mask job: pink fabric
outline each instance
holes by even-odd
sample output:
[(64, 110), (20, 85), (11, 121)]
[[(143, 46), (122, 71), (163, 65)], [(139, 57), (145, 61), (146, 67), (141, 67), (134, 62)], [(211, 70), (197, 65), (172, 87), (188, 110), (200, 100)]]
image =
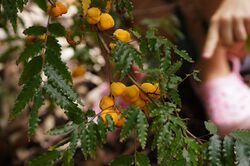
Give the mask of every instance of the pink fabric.
[(201, 85), (196, 89), (203, 102), (207, 112), (209, 119), (217, 125), (220, 133), (222, 135), (228, 134), (230, 132), (237, 129), (250, 129), (250, 90), (248, 86), (244, 83), (239, 73), (240, 63), (238, 58), (232, 56), (231, 60), (232, 64), (232, 72), (227, 76), (211, 80), (206, 82)]

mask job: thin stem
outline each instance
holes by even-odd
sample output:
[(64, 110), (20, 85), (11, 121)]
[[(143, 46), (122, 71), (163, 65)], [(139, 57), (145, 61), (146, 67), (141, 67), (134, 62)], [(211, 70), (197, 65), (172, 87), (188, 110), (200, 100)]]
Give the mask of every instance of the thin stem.
[(201, 140), (195, 136), (188, 130), (186, 130), (186, 133), (190, 136), (196, 140), (197, 140), (198, 143), (202, 144)]
[(146, 95), (155, 106), (159, 107), (158, 103), (157, 103), (143, 90), (139, 84), (133, 77), (129, 72), (128, 77), (140, 90), (141, 90), (144, 95)]

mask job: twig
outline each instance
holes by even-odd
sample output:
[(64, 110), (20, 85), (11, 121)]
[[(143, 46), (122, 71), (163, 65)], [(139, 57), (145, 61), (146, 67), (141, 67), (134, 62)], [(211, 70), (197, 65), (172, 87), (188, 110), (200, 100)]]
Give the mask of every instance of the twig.
[(144, 95), (146, 95), (155, 106), (159, 107), (158, 103), (157, 103), (145, 92), (133, 77), (129, 72), (128, 76), (131, 81), (141, 90)]
[(202, 144), (201, 140), (195, 136), (188, 130), (186, 130), (186, 133), (190, 136), (196, 140), (197, 140), (198, 143)]

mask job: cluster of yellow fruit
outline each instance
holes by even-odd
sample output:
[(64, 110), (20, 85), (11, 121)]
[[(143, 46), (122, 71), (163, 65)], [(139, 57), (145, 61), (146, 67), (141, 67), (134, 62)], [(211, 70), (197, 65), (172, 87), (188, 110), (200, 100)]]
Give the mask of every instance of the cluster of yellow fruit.
[(48, 8), (48, 15), (49, 15), (53, 17), (57, 17), (67, 13), (68, 10), (66, 6), (60, 2), (56, 2), (54, 5), (50, 5)]
[[(150, 99), (148, 98), (155, 99), (159, 99), (160, 97), (160, 91), (159, 84), (157, 83), (153, 84), (149, 83), (144, 83), (140, 85), (141, 90), (135, 85), (127, 86), (120, 82), (113, 82), (110, 87), (111, 95), (112, 96), (114, 97), (121, 96), (123, 100), (129, 104), (131, 104), (138, 107), (143, 110), (147, 115), (148, 111), (146, 104)], [(113, 120), (115, 125), (120, 127), (124, 124), (125, 118), (121, 118), (121, 113), (116, 109), (115, 104), (114, 98), (108, 96), (104, 96), (101, 100), (99, 104), (100, 108), (102, 111), (100, 115), (101, 115), (101, 117), (104, 121), (106, 124), (106, 116), (109, 115), (111, 116)]]
[(102, 119), (103, 119), (105, 123), (107, 123), (106, 120), (106, 116), (109, 115), (110, 115), (113, 120), (114, 124), (118, 127), (122, 127), (125, 121), (125, 120), (124, 116), (122, 119), (121, 115), (121, 111), (120, 113), (119, 111), (115, 106), (115, 102), (113, 98), (108, 96), (104, 96), (103, 98), (102, 96), (101, 102), (100, 100), (99, 106), (102, 111), (100, 115)]
[(160, 97), (160, 91), (159, 84), (157, 83), (153, 84), (149, 83), (143, 83), (140, 85), (141, 91), (136, 85), (126, 86), (120, 82), (113, 82), (111, 85), (111, 94), (114, 96), (121, 96), (124, 101), (130, 104), (132, 104), (140, 108), (145, 111), (147, 111), (146, 104), (149, 100), (149, 98), (154, 99), (159, 99)]
[(114, 19), (113, 18), (110, 14), (106, 13), (102, 13), (100, 9), (96, 7), (92, 7), (88, 9), (87, 14), (87, 19), (88, 23), (93, 25), (96, 24), (97, 24), (98, 29), (102, 31), (107, 30), (114, 27), (115, 23)]
[[(88, 23), (93, 25), (97, 24), (97, 26), (100, 31), (104, 31), (112, 28), (115, 26), (115, 22), (113, 18), (110, 14), (106, 13), (102, 13), (100, 9), (96, 7), (92, 7), (87, 10), (87, 19)], [(131, 36), (129, 32), (123, 29), (117, 29), (113, 34), (114, 37), (119, 40), (123, 42), (127, 42), (131, 41)], [(110, 43), (110, 47), (113, 48), (116, 46), (115, 43)]]

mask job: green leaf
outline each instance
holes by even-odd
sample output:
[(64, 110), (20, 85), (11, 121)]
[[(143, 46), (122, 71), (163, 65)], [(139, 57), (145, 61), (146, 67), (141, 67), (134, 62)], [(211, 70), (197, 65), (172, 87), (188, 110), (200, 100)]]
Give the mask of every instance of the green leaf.
[(62, 156), (62, 153), (58, 151), (50, 151), (46, 153), (45, 153), (29, 162), (28, 166), (49, 166), (54, 165), (55, 162), (59, 160)]
[(207, 122), (206, 120), (204, 123), (206, 128), (209, 132), (211, 134), (215, 134), (219, 131), (218, 130), (215, 124), (209, 121)]
[(21, 62), (27, 62), (29, 58), (31, 58), (35, 56), (39, 53), (40, 53), (44, 45), (44, 42), (40, 41), (34, 41), (36, 42), (28, 43), (26, 44), (25, 48), (21, 54), (17, 61), (17, 65), (18, 64)]
[(39, 75), (40, 71), (41, 73), (42, 65), (43, 61), (41, 56), (36, 56), (38, 57), (35, 57), (28, 63), (24, 65), (24, 67), (23, 71), (19, 80), (19, 84), (21, 85), (28, 82), (30, 79), (36, 75)]
[(238, 141), (242, 142), (246, 144), (250, 145), (250, 141), (249, 143), (250, 137), (250, 131), (246, 130), (235, 130), (237, 131), (232, 131), (234, 132), (230, 133), (230, 137), (231, 136)]
[(40, 86), (41, 82), (40, 76), (35, 76), (32, 78), (25, 84), (24, 85), (22, 90), (18, 96), (15, 103), (14, 107), (12, 111), (12, 116), (15, 116), (23, 110), (28, 103), (33, 97), (35, 94), (37, 90)]
[(16, 24), (17, 20), (17, 14), (18, 12), (17, 8), (17, 4), (14, 0), (14, 2), (11, 0), (3, 0), (2, 2), (3, 12), (3, 16), (8, 20), (9, 20), (13, 27), (14, 31), (16, 31), (17, 23)]
[(143, 150), (145, 148), (147, 140), (148, 129), (149, 125), (147, 119), (145, 115), (142, 111), (138, 111), (137, 118), (137, 125), (136, 123), (138, 134), (138, 138), (141, 144)]
[(48, 29), (48, 31), (52, 34), (56, 36), (64, 36), (66, 32), (64, 27), (59, 23), (51, 23), (53, 24), (49, 24)]
[(133, 19), (133, 11), (134, 7), (132, 1), (128, 0), (118, 0), (120, 1), (115, 1), (117, 2), (113, 4), (116, 5), (115, 7), (120, 13), (124, 15), (125, 18), (130, 17), (128, 18)]
[(140, 153), (136, 153), (136, 166), (150, 166), (150, 161), (147, 156), (147, 155)]
[(70, 122), (68, 123), (67, 123), (61, 126), (54, 128), (53, 128), (48, 131), (47, 132), (48, 135), (56, 135), (67, 134), (75, 129), (77, 125), (71, 122)]
[(123, 114), (125, 114), (124, 116), (126, 117), (126, 121), (125, 121), (120, 134), (120, 140), (121, 142), (125, 140), (130, 134), (132, 132), (136, 125), (137, 120), (137, 116), (140, 110), (138, 109), (140, 108), (131, 107), (127, 108), (129, 109), (123, 110)]
[(77, 130), (74, 130), (71, 135), (71, 137), (69, 147), (69, 151), (71, 155), (71, 157), (72, 159), (76, 151), (77, 147), (78, 137), (79, 137), (78, 132)]
[(112, 58), (113, 60), (116, 64), (116, 70), (120, 72), (121, 78), (122, 79), (130, 72), (132, 64), (135, 63), (141, 68), (143, 68), (141, 53), (137, 51), (137, 50), (127, 43), (122, 43), (124, 42), (117, 41), (116, 44), (117, 44), (115, 48), (113, 49), (112, 50)]
[(250, 166), (250, 150), (249, 146), (238, 141), (236, 141), (235, 146), (236, 155), (237, 165), (240, 166)]
[(182, 61), (178, 61), (172, 64), (171, 65), (171, 66), (164, 71), (164, 74), (169, 75), (174, 74), (180, 69), (182, 65)]
[(141, 37), (141, 35), (138, 31), (132, 30), (131, 31), (133, 35), (134, 36), (138, 39), (142, 38)]
[(113, 131), (115, 129), (115, 125), (113, 120), (111, 116), (111, 115), (108, 114), (105, 116), (107, 124), (109, 131)]
[(48, 9), (47, 4), (47, 0), (33, 0), (43, 11), (47, 12), (47, 7)]
[(45, 64), (43, 68), (45, 74), (48, 78), (48, 82), (58, 89), (61, 93), (69, 99), (74, 102), (75, 100), (80, 101), (80, 100), (75, 92), (74, 92), (72, 87), (68, 85), (67, 80), (64, 80), (64, 79), (53, 66), (49, 64)]
[(131, 166), (133, 163), (133, 156), (125, 155), (121, 155), (123, 156), (120, 156), (116, 158), (115, 157), (115, 161), (114, 159), (110, 164), (110, 166)]
[(224, 165), (229, 166), (234, 166), (234, 157), (235, 159), (234, 150), (234, 141), (232, 137), (226, 136), (225, 135), (223, 142), (223, 151), (224, 161)]
[(77, 104), (71, 101), (59, 91), (54, 87), (50, 84), (49, 83), (45, 83), (44, 85), (44, 89), (47, 95), (58, 105), (62, 108), (66, 110), (65, 112), (69, 119), (73, 121), (73, 122), (78, 124), (83, 122), (84, 120), (84, 115), (80, 108), (78, 108)]
[(68, 150), (64, 151), (64, 153), (62, 159), (62, 166), (74, 166), (73, 161), (73, 159), (69, 150)]
[(28, 135), (30, 139), (33, 134), (34, 134), (35, 130), (37, 127), (40, 120), (39, 121), (38, 112), (39, 108), (43, 105), (43, 97), (41, 92), (39, 91), (38, 91), (35, 96), (34, 99), (33, 105), (29, 115), (28, 133)]
[(182, 50), (180, 50), (176, 47), (174, 47), (174, 52), (178, 55), (185, 60), (189, 62), (194, 62), (191, 57), (190, 57), (186, 51)]
[(213, 135), (215, 136), (210, 137), (209, 142), (208, 152), (209, 158), (208, 158), (212, 165), (215, 166), (220, 166), (222, 165), (221, 160), (221, 141), (218, 135)]
[(81, 128), (80, 134), (81, 144), (81, 149), (84, 155), (84, 156), (86, 160), (89, 155), (91, 158), (95, 158), (96, 152), (97, 134), (95, 129), (95, 125), (94, 123), (90, 123), (88, 126), (84, 126), (84, 124)]
[(69, 72), (67, 67), (65, 63), (63, 63), (60, 57), (61, 53), (61, 46), (59, 45), (57, 40), (53, 37), (48, 37), (47, 42), (47, 49), (45, 55), (45, 62), (53, 66), (60, 74), (64, 79), (69, 81), (72, 82), (71, 74)]
[(97, 132), (99, 136), (102, 143), (106, 143), (107, 135), (107, 131), (106, 126), (102, 118), (98, 118)]
[(26, 35), (32, 35), (37, 36), (42, 35), (47, 32), (47, 29), (45, 27), (41, 26), (32, 26), (30, 27), (26, 29), (25, 29), (23, 33)]

